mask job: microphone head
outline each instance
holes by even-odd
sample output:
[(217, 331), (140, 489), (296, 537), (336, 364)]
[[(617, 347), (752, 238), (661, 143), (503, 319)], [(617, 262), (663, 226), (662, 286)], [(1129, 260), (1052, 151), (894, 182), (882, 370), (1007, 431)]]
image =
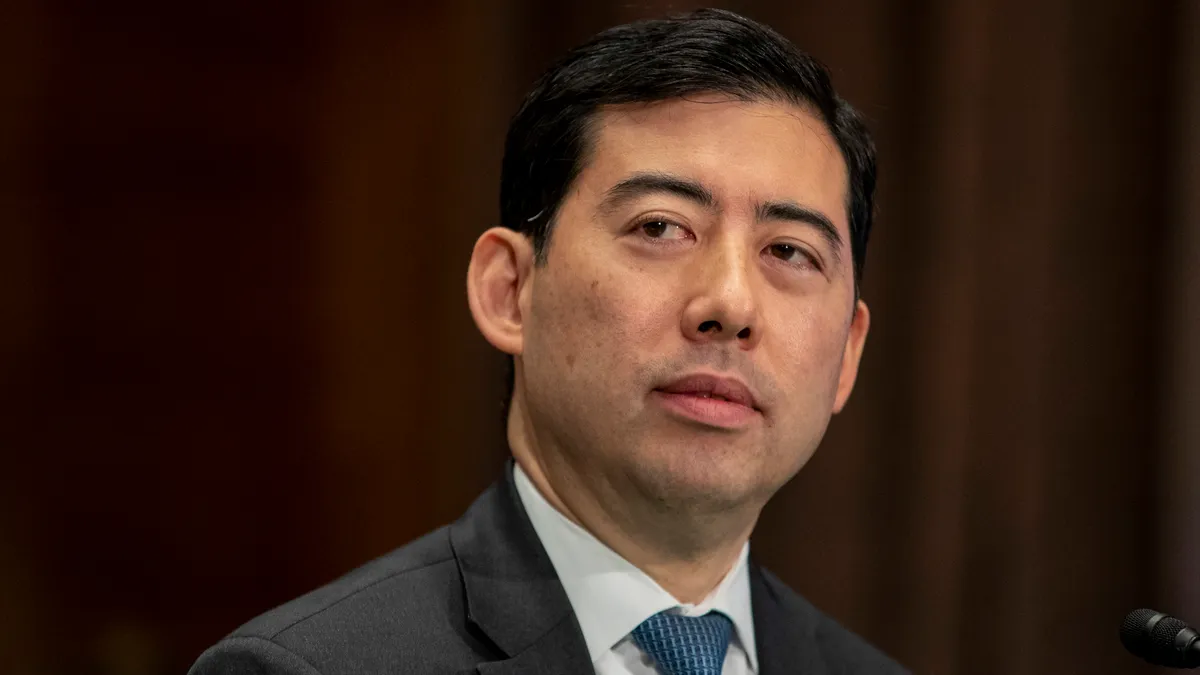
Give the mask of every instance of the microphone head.
[(1143, 608), (1132, 611), (1125, 617), (1120, 630), (1120, 638), (1122, 643), (1129, 652), (1143, 659), (1148, 659), (1150, 652), (1150, 644), (1149, 640), (1150, 632), (1147, 627), (1152, 625), (1150, 620), (1162, 618), (1162, 614), (1150, 609)]
[(1196, 632), (1183, 621), (1153, 610), (1142, 608), (1129, 613), (1122, 624), (1120, 632), (1121, 641), (1128, 651), (1152, 664), (1177, 668), (1192, 668), (1200, 666), (1200, 643)]

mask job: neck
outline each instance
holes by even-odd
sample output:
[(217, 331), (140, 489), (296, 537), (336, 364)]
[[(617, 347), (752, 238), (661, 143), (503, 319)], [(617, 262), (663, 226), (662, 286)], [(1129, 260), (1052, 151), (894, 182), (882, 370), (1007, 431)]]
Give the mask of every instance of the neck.
[(664, 510), (630, 502), (627, 491), (617, 489), (599, 476), (600, 472), (584, 472), (588, 479), (582, 480), (560, 453), (547, 452), (537, 443), (522, 405), (515, 396), (508, 423), (508, 439), (514, 458), (543, 497), (565, 517), (586, 530), (619, 555), (645, 573), (680, 602), (694, 604), (701, 602), (713, 591), (737, 561), (757, 518), (757, 509), (749, 518), (735, 509), (716, 517), (711, 514), (692, 517), (685, 511)]

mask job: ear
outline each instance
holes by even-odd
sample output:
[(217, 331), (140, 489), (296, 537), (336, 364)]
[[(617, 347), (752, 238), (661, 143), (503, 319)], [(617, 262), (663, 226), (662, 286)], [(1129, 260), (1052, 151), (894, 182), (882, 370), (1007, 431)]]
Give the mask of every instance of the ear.
[(508, 228), (496, 227), (485, 231), (475, 243), (467, 275), (467, 290), (469, 306), (476, 325), (487, 341), (501, 351), (511, 355), (521, 355), (523, 348), (523, 321), (528, 306), (527, 287), (533, 271), (533, 255), (532, 242), (524, 235)]
[(863, 301), (859, 300), (856, 305), (845, 347), (833, 410), (834, 414), (840, 413), (845, 406), (849, 398), (857, 377), (860, 362), (870, 323), (870, 315), (868, 307)]

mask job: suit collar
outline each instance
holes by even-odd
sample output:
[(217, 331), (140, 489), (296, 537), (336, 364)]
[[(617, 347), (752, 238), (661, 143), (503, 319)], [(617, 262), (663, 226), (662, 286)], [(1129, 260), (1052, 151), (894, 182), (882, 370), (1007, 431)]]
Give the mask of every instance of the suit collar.
[[(530, 521), (555, 569), (573, 608), (593, 662), (597, 661), (649, 617), (680, 605), (679, 601), (644, 572), (622, 557), (585, 529), (568, 519), (546, 500), (517, 463), (513, 468), (514, 484)], [(744, 651), (753, 670), (757, 670), (747, 557), (749, 548), (746, 544), (731, 570), (704, 602), (690, 607), (693, 617), (709, 611), (720, 611), (733, 620), (736, 638), (730, 648)]]
[[(479, 665), (480, 675), (552, 674), (593, 672), (587, 646), (563, 587), (519, 499), (513, 479), (513, 462), (509, 459), (504, 478), (486, 491), (450, 529), (450, 539), (464, 586), (468, 621), (482, 631), (507, 658)], [(810, 605), (791, 594), (782, 583), (766, 572), (751, 558), (749, 565), (751, 601), (756, 638), (759, 675), (781, 675), (798, 671), (811, 675), (829, 675), (831, 671), (817, 647), (817, 613)]]
[(801, 672), (807, 675), (828, 675), (830, 671), (817, 645), (817, 614), (811, 606), (797, 598), (780, 582), (752, 561), (750, 566), (751, 596), (759, 659), (759, 675), (781, 675), (785, 673)]
[(506, 464), (505, 478), (487, 490), (450, 529), (450, 539), (464, 586), (468, 622), (475, 624), (509, 659), (480, 665), (480, 672), (487, 674), (589, 672), (592, 667), (582, 635), (568, 599), (550, 561), (521, 504), (513, 482), (513, 461)]

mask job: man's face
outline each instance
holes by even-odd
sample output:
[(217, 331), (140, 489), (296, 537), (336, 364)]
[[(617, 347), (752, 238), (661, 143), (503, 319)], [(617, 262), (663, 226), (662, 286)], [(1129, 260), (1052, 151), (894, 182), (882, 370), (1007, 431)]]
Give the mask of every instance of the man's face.
[[(737, 102), (718, 96), (607, 108), (595, 117), (591, 145), (580, 173), (558, 211), (545, 265), (534, 269), (521, 294), (522, 346), (518, 359), (519, 385), (538, 445), (580, 476), (627, 484), (642, 496), (666, 505), (686, 503), (718, 508), (764, 501), (796, 473), (810, 457), (852, 386), (867, 321), (865, 305), (856, 313), (847, 213), (847, 169), (835, 142), (822, 121), (800, 108), (788, 104)], [(680, 378), (696, 374), (741, 380), (756, 397), (751, 407), (686, 393), (666, 393)]]

